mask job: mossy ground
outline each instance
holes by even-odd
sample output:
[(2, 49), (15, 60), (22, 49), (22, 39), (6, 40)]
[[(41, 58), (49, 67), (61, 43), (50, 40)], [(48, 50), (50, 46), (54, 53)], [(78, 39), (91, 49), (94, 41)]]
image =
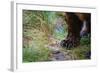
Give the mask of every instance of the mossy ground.
[[(26, 30), (28, 31), (24, 32), (24, 35), (28, 36), (26, 37), (31, 37), (32, 39), (31, 40), (26, 38), (26, 39), (30, 42), (22, 45), (26, 47), (23, 47), (23, 62), (38, 62), (47, 61), (51, 61), (51, 55), (52, 53), (50, 49), (44, 46), (50, 43), (53, 43), (47, 39), (49, 38), (45, 35), (46, 34), (40, 31), (35, 29), (30, 29), (32, 30)], [(90, 41), (88, 37), (84, 37), (86, 38), (82, 38), (80, 42), (80, 45), (78, 47), (67, 49), (69, 48), (62, 48), (62, 50), (65, 54), (66, 53), (69, 51), (71, 56), (73, 57), (72, 60), (79, 60), (90, 59), (91, 55), (90, 57), (90, 54), (88, 55), (89, 52), (91, 52), (91, 50)], [(26, 40), (25, 42), (27, 42)]]

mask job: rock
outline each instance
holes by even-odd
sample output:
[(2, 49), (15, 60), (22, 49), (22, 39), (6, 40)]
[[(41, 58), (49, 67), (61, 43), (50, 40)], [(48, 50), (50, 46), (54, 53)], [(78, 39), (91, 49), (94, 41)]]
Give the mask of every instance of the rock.
[(53, 58), (52, 59), (57, 61), (61, 61), (65, 60), (65, 57), (63, 53), (62, 52), (58, 52), (53, 54)]

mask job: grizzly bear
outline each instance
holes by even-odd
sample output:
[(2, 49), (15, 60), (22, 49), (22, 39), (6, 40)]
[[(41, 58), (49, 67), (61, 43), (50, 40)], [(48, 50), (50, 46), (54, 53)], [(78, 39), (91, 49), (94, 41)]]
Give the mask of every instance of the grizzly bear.
[(68, 33), (67, 37), (63, 40), (61, 41), (60, 45), (63, 47), (70, 48), (78, 46), (80, 43), (80, 41), (81, 37), (86, 36), (89, 34), (91, 34), (91, 14), (89, 13), (82, 13), (70, 12), (66, 12), (65, 15), (65, 20), (67, 24), (68, 28)]

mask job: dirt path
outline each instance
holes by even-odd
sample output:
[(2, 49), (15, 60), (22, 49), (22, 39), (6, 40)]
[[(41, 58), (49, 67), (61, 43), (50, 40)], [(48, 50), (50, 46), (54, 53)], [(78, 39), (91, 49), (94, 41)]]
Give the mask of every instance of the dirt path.
[(68, 50), (64, 51), (64, 48), (62, 48), (57, 44), (52, 44), (54, 45), (49, 45), (48, 47), (50, 51), (51, 49), (51, 60), (54, 61), (60, 61), (69, 60), (73, 60), (74, 58), (70, 50)]
[(59, 51), (55, 53), (52, 53), (52, 59), (50, 60), (55, 61), (61, 61), (68, 60), (72, 60), (72, 57), (69, 55), (65, 55), (63, 52)]

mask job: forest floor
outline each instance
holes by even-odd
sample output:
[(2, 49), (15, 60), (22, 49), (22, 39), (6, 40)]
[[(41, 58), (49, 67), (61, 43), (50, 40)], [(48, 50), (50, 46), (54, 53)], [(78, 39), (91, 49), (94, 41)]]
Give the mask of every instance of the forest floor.
[(28, 29), (30, 30), (26, 30), (24, 33), (23, 48), (23, 62), (34, 62), (49, 61), (57, 61), (72, 60), (79, 60), (86, 59), (90, 59), (90, 52), (91, 50), (90, 43), (87, 43), (88, 41), (86, 38), (84, 43), (84, 40), (82, 40), (80, 46), (73, 48), (69, 49), (65, 48), (62, 48), (59, 44), (60, 40), (58, 40), (54, 38), (51, 36), (52, 37), (47, 37), (44, 32), (41, 32), (41, 30), (33, 29)]

